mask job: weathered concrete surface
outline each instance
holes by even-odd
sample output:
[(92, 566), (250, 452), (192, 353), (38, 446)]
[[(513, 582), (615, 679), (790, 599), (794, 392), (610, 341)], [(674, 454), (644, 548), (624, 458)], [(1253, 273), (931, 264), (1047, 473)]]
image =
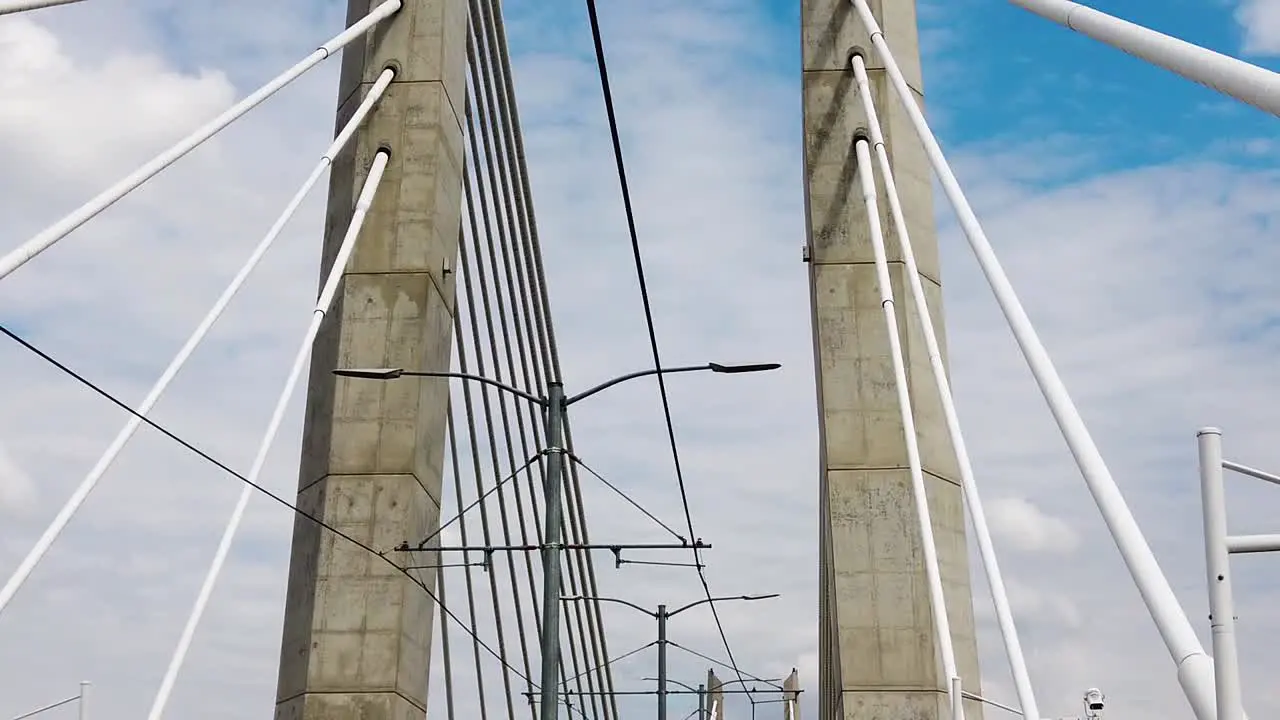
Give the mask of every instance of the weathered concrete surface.
[(798, 670), (793, 668), (792, 672), (786, 679), (783, 686), (784, 690), (783, 716), (783, 720), (801, 720), (800, 693)]
[[(820, 560), (820, 720), (918, 720), (947, 717), (946, 680), (940, 673), (886, 329), (879, 300), (865, 208), (858, 191), (853, 143), (856, 130), (867, 126), (848, 59), (851, 49), (864, 49), (871, 84), (937, 332), (945, 350), (938, 255), (929, 167), (921, 146), (892, 91), (867, 34), (848, 0), (802, 0), (804, 122), (808, 242), (821, 431), (823, 517)], [(981, 691), (959, 478), (920, 331), (921, 314), (911, 301), (898, 243), (883, 199), (880, 205), (916, 423), (958, 665), (967, 691)], [(923, 97), (914, 0), (868, 0), (920, 105)], [(967, 702), (966, 717), (981, 719), (981, 706)]]
[[(466, 0), (406, 0), (403, 8), (364, 40), (353, 43), (343, 55), (337, 124), (341, 128), (382, 70), (391, 64), (399, 71), (382, 101), (332, 170), (322, 268), (327, 275), (374, 154), (382, 147), (392, 151), (385, 175), (313, 354), (297, 500), (300, 507), (379, 551), (428, 536), (438, 525), (448, 386), (445, 380), (373, 381), (337, 378), (330, 373), (337, 367), (401, 367), (420, 370), (448, 370), (455, 294), (451, 272), (460, 226), (463, 155), (461, 123), (465, 62)], [(278, 720), (414, 720), (425, 716), (434, 606), (426, 592), (378, 558), (300, 517), (295, 523), (276, 707)], [(367, 13), (371, 0), (349, 0), (349, 23)]]
[[(707, 698), (707, 709), (710, 720), (723, 720), (725, 709), (723, 682), (716, 676), (714, 669), (709, 669), (706, 686)], [(711, 712), (714, 707), (714, 713)]]

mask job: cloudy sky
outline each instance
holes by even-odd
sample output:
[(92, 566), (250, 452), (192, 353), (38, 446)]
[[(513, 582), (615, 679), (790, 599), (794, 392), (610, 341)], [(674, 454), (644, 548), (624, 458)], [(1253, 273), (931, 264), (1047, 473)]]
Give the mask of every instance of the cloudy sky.
[[(1272, 278), (1280, 253), (1268, 239), (1280, 220), (1275, 120), (994, 0), (920, 1), (930, 115), (1001, 257), (1192, 620), (1208, 643), (1194, 438), (1198, 425), (1223, 426), (1228, 455), (1244, 463), (1280, 469), (1276, 444), (1280, 292)], [(798, 3), (792, 0), (603, 1), (601, 10), (661, 341), (667, 362), (780, 360), (783, 372), (750, 378), (688, 377), (670, 383), (697, 534), (714, 543), (708, 574), (716, 594), (783, 592), (778, 600), (724, 607), (722, 615), (739, 664), (754, 675), (778, 678), (798, 666), (806, 689), (816, 690), (816, 449), (800, 159)], [(0, 19), (0, 249), (15, 246), (339, 31), (344, 11), (336, 0), (90, 0), (80, 5)], [(0, 285), (0, 320), (125, 398), (137, 403), (305, 176), (331, 133), (337, 63), (323, 66)], [(1116, 718), (1190, 718), (1166, 653), (967, 249), (940, 204), (946, 308), (953, 381), (1044, 714), (1075, 715), (1083, 688), (1101, 686)], [(83, 678), (96, 684), (96, 717), (123, 720), (145, 713), (240, 486), (150, 431), (141, 432), (0, 621), (0, 718), (73, 694)], [(648, 363), (648, 350), (582, 4), (507, 0), (518, 87), (566, 376), (584, 384)], [(247, 468), (314, 301), (323, 207), (318, 192), (157, 409), (154, 417), (238, 468)], [(12, 343), (0, 343), (0, 571), (7, 576), (126, 418)], [(261, 717), (273, 702), (291, 518), (282, 508), (256, 500), (171, 704), (170, 718)], [(660, 517), (676, 522), (681, 512), (654, 386), (641, 382), (600, 397), (575, 415), (579, 454)], [(1266, 0), (1110, 0), (1097, 7), (1264, 65), (1280, 54), (1280, 1)], [(1247, 706), (1256, 718), (1280, 713), (1275, 644), (1280, 571), (1265, 557), (1235, 560)], [(600, 563), (601, 591), (646, 605), (690, 602), (701, 592), (689, 571), (641, 571)], [(1230, 485), (1231, 522), (1236, 532), (1274, 532), (1275, 490), (1240, 478)], [(653, 529), (597, 488), (588, 489), (595, 539), (657, 540)], [(1015, 701), (985, 592), (975, 581), (986, 696)], [(263, 479), (285, 493), (295, 484), (301, 407), (298, 401)], [(672, 640), (718, 659), (725, 656), (706, 614), (672, 621)], [(610, 648), (617, 655), (653, 639), (649, 620), (609, 610)], [(616, 667), (618, 685), (643, 690), (654, 659), (645, 653)], [(708, 663), (673, 650), (672, 676), (695, 685)], [(638, 699), (629, 711), (651, 712), (652, 700)]]

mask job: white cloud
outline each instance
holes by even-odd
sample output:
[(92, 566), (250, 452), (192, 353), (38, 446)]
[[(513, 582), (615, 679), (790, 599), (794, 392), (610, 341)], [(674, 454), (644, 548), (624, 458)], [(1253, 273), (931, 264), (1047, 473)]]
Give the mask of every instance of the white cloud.
[(1274, 55), (1280, 53), (1280, 3), (1275, 0), (1241, 0), (1235, 12), (1236, 19), (1244, 32), (1244, 52), (1257, 55)]
[(24, 512), (29, 510), (35, 499), (35, 490), (33, 482), (4, 446), (0, 444), (0, 511), (5, 513)]
[(1021, 498), (1001, 498), (990, 503), (988, 520), (993, 531), (1007, 541), (1002, 547), (1014, 551), (1066, 553), (1075, 549), (1079, 540), (1078, 536), (1069, 524), (1061, 519), (1048, 515), (1028, 500)]
[[(784, 592), (778, 600), (724, 606), (722, 617), (744, 670), (774, 678), (800, 667), (809, 718), (816, 695), (815, 426), (802, 247), (803, 214), (794, 68), (736, 63), (743, 50), (788, 57), (794, 49), (740, 12), (693, 46), (682, 25), (647, 5), (605, 8), (613, 73), (664, 355), (669, 360), (780, 360), (783, 372), (749, 378), (673, 378), (673, 400), (697, 533), (714, 544), (707, 571), (717, 594)], [(1269, 273), (1280, 261), (1270, 235), (1280, 203), (1280, 177), (1219, 164), (1165, 165), (1093, 176), (1059, 188), (1020, 169), (1062, 167), (1052, 141), (988, 157), (983, 147), (956, 156), (994, 242), (1194, 623), (1205, 616), (1195, 477), (1193, 431), (1199, 423), (1224, 425), (1229, 454), (1251, 464), (1280, 467), (1270, 428), (1277, 423), (1274, 311), (1280, 298)], [(330, 134), (335, 65), (330, 63), (0, 285), (5, 321), (128, 399), (138, 399), (304, 175)], [(1079, 551), (1055, 558), (1017, 553), (1009, 535), (998, 544), (1045, 714), (1071, 714), (1084, 687), (1103, 686), (1116, 715), (1142, 720), (1189, 718), (1167, 657), (962, 241), (948, 226), (943, 238), (952, 373), (984, 493), (1007, 530), (1022, 530), (1046, 549), (1074, 532)], [(144, 431), (0, 622), (0, 718), (67, 694), (83, 676), (93, 680), (102, 718), (135, 717), (146, 709), (238, 486)], [(317, 17), (305, 3), (280, 3), (268, 33), (247, 13), (220, 13), (218, 34), (200, 32), (208, 5), (154, 1), (107, 11), (74, 8), (23, 22), (23, 47), (51, 31), (62, 47), (63, 87), (23, 80), (6, 103), (47, 109), (81, 150), (30, 168), (29, 144), (41, 128), (0, 126), (1, 202), (9, 248), (231, 100), (225, 81), (194, 67), (222, 68), (241, 94), (302, 54), (333, 32), (333, 2)], [(513, 21), (520, 93), (566, 375), (577, 386), (648, 363), (648, 352), (587, 43), (563, 18)], [(240, 468), (245, 468), (310, 311), (322, 207), (308, 208), (157, 411), (158, 418)], [(266, 500), (258, 500), (171, 705), (174, 718), (241, 717), (265, 712), (273, 699), (290, 518)], [(33, 513), (5, 523), (0, 573), (12, 567), (125, 418), (8, 343), (0, 344), (0, 435), (42, 485)], [(652, 385), (637, 382), (575, 407), (576, 443), (582, 458), (673, 526), (682, 518)], [(1239, 585), (1249, 706), (1256, 717), (1280, 712), (1273, 678), (1276, 588), (1250, 574)], [(600, 592), (648, 606), (696, 600), (699, 590), (686, 570), (624, 566), (598, 563)], [(661, 537), (661, 532), (591, 479), (583, 480), (596, 542)], [(1012, 700), (975, 562), (987, 694)], [(653, 622), (624, 608), (608, 607), (609, 649), (618, 655), (653, 640)], [(1273, 493), (1244, 483), (1230, 488), (1234, 527), (1265, 532)], [(141, 77), (105, 73), (111, 57), (153, 58), (134, 63), (197, 108), (147, 105)], [(300, 422), (297, 406), (264, 478), (282, 492), (294, 484)], [(721, 658), (710, 616), (692, 610), (671, 623), (674, 642)], [(182, 57), (148, 19), (160, 8), (196, 43)], [(634, 688), (653, 669), (652, 649), (618, 665), (617, 684)], [(672, 650), (672, 676), (696, 684), (707, 663)], [(480, 608), (476, 622), (486, 640), (495, 638), (491, 609)], [(106, 48), (92, 63), (75, 55), (89, 41)], [(55, 23), (99, 11), (97, 27)], [(120, 120), (153, 109), (136, 135)], [(451, 581), (451, 608), (464, 604), (460, 581)], [(652, 701), (633, 700), (628, 712), (648, 712)], [(132, 28), (110, 43), (113, 26)]]
[[(235, 91), (221, 72), (204, 71), (190, 75), (179, 72), (157, 55), (118, 50), (110, 56), (91, 62), (79, 62), (67, 53), (57, 35), (25, 16), (14, 16), (0, 23), (0, 93), (10, 99), (0, 106), (0, 138), (7, 156), (23, 162), (24, 166), (62, 181), (68, 177), (97, 184), (109, 179), (108, 173), (118, 173), (123, 161), (173, 141), (229, 104)], [(95, 133), (84, 133), (85, 120), (92, 118)]]

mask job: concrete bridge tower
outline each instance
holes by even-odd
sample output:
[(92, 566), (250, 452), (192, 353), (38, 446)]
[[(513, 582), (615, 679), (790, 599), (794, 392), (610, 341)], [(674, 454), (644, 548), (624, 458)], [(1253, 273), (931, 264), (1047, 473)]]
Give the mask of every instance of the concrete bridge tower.
[[(465, 93), (467, 0), (404, 0), (401, 10), (343, 51), (336, 126), (343, 126), (385, 67), (398, 71), (387, 92), (332, 168), (322, 272), (327, 274), (374, 155), (382, 147), (391, 153), (380, 187), (313, 352), (297, 499), (298, 506), (373, 547), (391, 547), (407, 539), (428, 537), (438, 525), (449, 387), (444, 379), (382, 383), (334, 377), (335, 367), (394, 367), (448, 372), (453, 338), (454, 275), (446, 271), (456, 259), (462, 209), (463, 136), (461, 122)], [(435, 608), (429, 595), (400, 573), (301, 518), (295, 522), (277, 697), (276, 720), (420, 720), (425, 717)], [(383, 0), (348, 0), (348, 25), (355, 22)]]
[[(862, 49), (919, 266), (939, 336), (943, 339), (940, 274), (929, 165), (849, 0), (802, 0), (804, 144), (808, 238), (806, 253), (811, 284), (820, 431), (820, 643), (819, 720), (899, 720), (947, 717), (947, 680), (940, 671), (888, 341), (878, 292), (866, 214), (855, 176), (854, 134), (867, 127), (849, 60), (851, 50)], [(880, 205), (919, 441), (958, 666), (966, 691), (980, 692), (962, 499), (956, 467), (920, 332), (920, 314), (906, 291), (905, 269), (884, 201)], [(868, 0), (920, 105), (923, 99), (915, 0)], [(966, 702), (967, 719), (982, 718), (980, 704)]]

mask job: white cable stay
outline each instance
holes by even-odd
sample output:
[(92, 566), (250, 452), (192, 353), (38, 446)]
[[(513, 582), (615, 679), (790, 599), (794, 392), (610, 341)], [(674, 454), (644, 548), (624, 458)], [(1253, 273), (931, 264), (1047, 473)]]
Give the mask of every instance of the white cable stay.
[(137, 409), (138, 415), (132, 416), (85, 477), (5, 584), (0, 590), (0, 615), (20, 589), (142, 424), (143, 419), (153, 408), (256, 268), (335, 157), (347, 144), (392, 80), (395, 71), (387, 69), (379, 78), (347, 124), (336, 137), (310, 175), (263, 238), (156, 382)]
[(0, 258), (0, 279), (4, 278), (187, 154), (257, 106), (278, 91), (400, 9), (403, 0), (386, 0), (366, 16), (324, 44), (310, 55), (232, 107), (95, 197)]
[(911, 297), (918, 310), (933, 377), (939, 393), (949, 436), (958, 463), (961, 483), (1009, 662), (1019, 702), (1026, 717), (1040, 720), (1039, 712), (993, 542), (977, 486), (932, 318), (914, 254), (909, 232), (870, 86), (864, 58), (857, 53), (850, 58), (886, 193), (891, 219), (898, 238), (906, 269)]
[(895, 94), (913, 126), (981, 268), (1021, 350), (1136, 585), (1178, 669), (1178, 680), (1198, 720), (1216, 720), (1212, 661), (1204, 651), (1195, 632), (1124, 499), (1090, 433), (1009, 280), (913, 95), (866, 0), (850, 0), (869, 32), (872, 43), (883, 62)]
[[(957, 678), (957, 667), (925, 484), (904, 360), (895, 309), (883, 235), (877, 203), (875, 182), (868, 140), (861, 137), (856, 140), (857, 173), (866, 209), (875, 262), (876, 273), (883, 312), (886, 322), (898, 401), (902, 423), (925, 572), (930, 598), (930, 603), (944, 677)], [(954, 687), (949, 680), (948, 689), (955, 720), (963, 720), (963, 711), (955, 712), (961, 698), (954, 696)]]
[(1013, 4), (1077, 32), (1269, 113), (1280, 116), (1280, 75), (1272, 71), (1156, 31), (1068, 0), (1010, 0)]
[[(370, 171), (358, 198), (351, 220), (312, 314), (312, 319), (295, 358), (247, 477), (251, 483), (256, 483), (275, 440), (294, 391), (306, 368), (308, 359), (322, 323), (332, 303), (366, 217), (384, 173), (389, 157), (388, 151), (380, 150), (375, 154)], [(160, 720), (190, 645), (222, 570), (254, 489), (246, 482), (227, 524), (196, 600), (149, 713), (148, 720)]]
[(83, 1), (84, 0), (0, 0), (0, 16), (44, 8), (75, 3)]

